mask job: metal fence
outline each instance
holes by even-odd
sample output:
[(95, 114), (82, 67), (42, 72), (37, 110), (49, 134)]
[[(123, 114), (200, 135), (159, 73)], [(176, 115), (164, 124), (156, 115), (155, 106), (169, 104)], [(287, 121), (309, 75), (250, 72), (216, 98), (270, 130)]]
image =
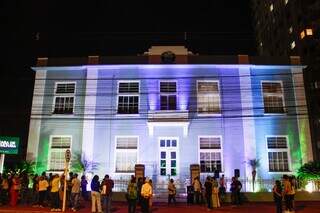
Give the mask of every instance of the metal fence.
[[(253, 182), (252, 179), (238, 179), (242, 184), (242, 192), (271, 192), (276, 179), (258, 179)], [(320, 180), (306, 180), (302, 181), (297, 181), (296, 188), (297, 191), (301, 190), (314, 191), (320, 191)], [(167, 192), (168, 181), (159, 181), (155, 178), (153, 181), (153, 190), (154, 194), (162, 194)], [(175, 180), (175, 185), (177, 189), (177, 194), (186, 195), (187, 191), (187, 187), (191, 184), (189, 179), (184, 179), (182, 182), (181, 179)], [(121, 192), (125, 192), (129, 183), (129, 179), (118, 179), (114, 180), (114, 184), (115, 183), (114, 187), (114, 191)], [(226, 178), (225, 180), (227, 192), (230, 192), (231, 179)], [(200, 178), (203, 186), (206, 178), (202, 177)]]

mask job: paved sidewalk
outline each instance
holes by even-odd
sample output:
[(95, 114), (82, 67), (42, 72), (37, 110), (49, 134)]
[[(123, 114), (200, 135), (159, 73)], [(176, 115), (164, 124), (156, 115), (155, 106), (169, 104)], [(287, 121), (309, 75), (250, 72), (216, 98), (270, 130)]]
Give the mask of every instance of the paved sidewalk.
[[(274, 203), (246, 203), (240, 206), (235, 206), (227, 205), (220, 208), (212, 210), (211, 212), (222, 212), (226, 213), (230, 212), (235, 213), (271, 213), (275, 212)], [(189, 205), (182, 203), (180, 203), (175, 206), (169, 206), (165, 203), (155, 203), (152, 209), (152, 213), (179, 213), (181, 212), (186, 213), (190, 213), (207, 212), (206, 206)], [(0, 206), (0, 212), (13, 213), (37, 213), (44, 212), (42, 213), (50, 212), (50, 208), (36, 208), (19, 206), (15, 208), (10, 207), (6, 206)], [(296, 202), (296, 213), (320, 213), (320, 202)], [(126, 203), (114, 203), (113, 206), (112, 212), (121, 213), (128, 213)], [(82, 212), (91, 213), (90, 203), (86, 203), (87, 207), (80, 210), (77, 212)], [(72, 212), (70, 209), (66, 212)]]

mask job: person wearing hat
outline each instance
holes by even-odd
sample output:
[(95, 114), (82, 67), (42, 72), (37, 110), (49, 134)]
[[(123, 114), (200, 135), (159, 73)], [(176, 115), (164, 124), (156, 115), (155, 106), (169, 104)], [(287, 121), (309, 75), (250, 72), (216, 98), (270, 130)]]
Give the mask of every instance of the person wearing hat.
[(149, 183), (150, 179), (147, 177), (144, 184), (142, 185), (141, 192), (141, 199), (142, 197), (141, 204), (141, 209), (142, 213), (149, 213), (149, 201), (152, 195), (152, 188), (150, 184)]

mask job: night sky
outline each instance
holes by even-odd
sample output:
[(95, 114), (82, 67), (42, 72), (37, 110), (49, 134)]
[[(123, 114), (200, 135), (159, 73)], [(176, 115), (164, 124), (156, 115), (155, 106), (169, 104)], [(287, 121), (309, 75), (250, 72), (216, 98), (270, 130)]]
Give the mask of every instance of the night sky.
[[(153, 45), (185, 45), (191, 52), (202, 54), (225, 55), (245, 54), (256, 55), (249, 0), (238, 0), (228, 1), (222, 0), (176, 1), (174, 5), (171, 1), (133, 1), (113, 0), (109, 1), (97, 0), (83, 1), (30, 0), (26, 1), (12, 0), (2, 0), (0, 4), (0, 20), (5, 21), (1, 28), (1, 46), (2, 58), (0, 62), (0, 135), (18, 136), (24, 144), (27, 140), (32, 99), (34, 75), (30, 68), (38, 56), (54, 57), (98, 55), (132, 55), (141, 54)], [(23, 150), (20, 159), (24, 158)], [(185, 41), (184, 32), (187, 36)]]

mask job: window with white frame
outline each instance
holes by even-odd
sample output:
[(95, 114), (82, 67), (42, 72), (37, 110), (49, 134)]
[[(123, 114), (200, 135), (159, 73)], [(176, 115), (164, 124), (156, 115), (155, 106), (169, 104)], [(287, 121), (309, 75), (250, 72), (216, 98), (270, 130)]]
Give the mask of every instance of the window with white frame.
[(217, 114), (221, 113), (220, 106), (220, 99), (219, 86), (218, 81), (198, 81), (197, 84), (197, 109), (198, 113), (203, 114)]
[(117, 113), (120, 114), (138, 114), (139, 112), (139, 82), (119, 82), (118, 87), (118, 104)]
[(221, 137), (207, 136), (205, 137), (199, 137), (199, 145), (200, 165), (200, 171), (203, 173), (210, 173), (216, 171), (216, 170), (220, 172), (222, 171), (222, 152), (221, 141)]
[(71, 137), (69, 136), (52, 136), (51, 138), (49, 150), (48, 170), (53, 171), (62, 171), (64, 170), (65, 162), (65, 154), (66, 150), (71, 148)]
[(138, 137), (117, 137), (116, 140), (116, 153), (115, 168), (116, 172), (124, 173), (131, 172), (129, 173), (134, 172), (134, 168), (136, 163), (137, 163), (137, 153)]
[(268, 158), (269, 164), (269, 171), (272, 172), (288, 172), (289, 170), (289, 153), (288, 148), (287, 137), (283, 136), (274, 136), (270, 137), (267, 137)]
[(177, 108), (177, 97), (176, 93), (177, 91), (176, 86), (176, 82), (172, 81), (161, 81), (160, 84), (160, 110), (176, 110)]
[(284, 107), (284, 99), (282, 87), (282, 83), (280, 82), (262, 82), (263, 97), (264, 103), (264, 113), (283, 113), (285, 112)]
[(73, 114), (74, 105), (75, 95), (75, 83), (67, 83), (61, 82), (63, 83), (57, 83), (56, 86), (55, 93), (54, 114)]

